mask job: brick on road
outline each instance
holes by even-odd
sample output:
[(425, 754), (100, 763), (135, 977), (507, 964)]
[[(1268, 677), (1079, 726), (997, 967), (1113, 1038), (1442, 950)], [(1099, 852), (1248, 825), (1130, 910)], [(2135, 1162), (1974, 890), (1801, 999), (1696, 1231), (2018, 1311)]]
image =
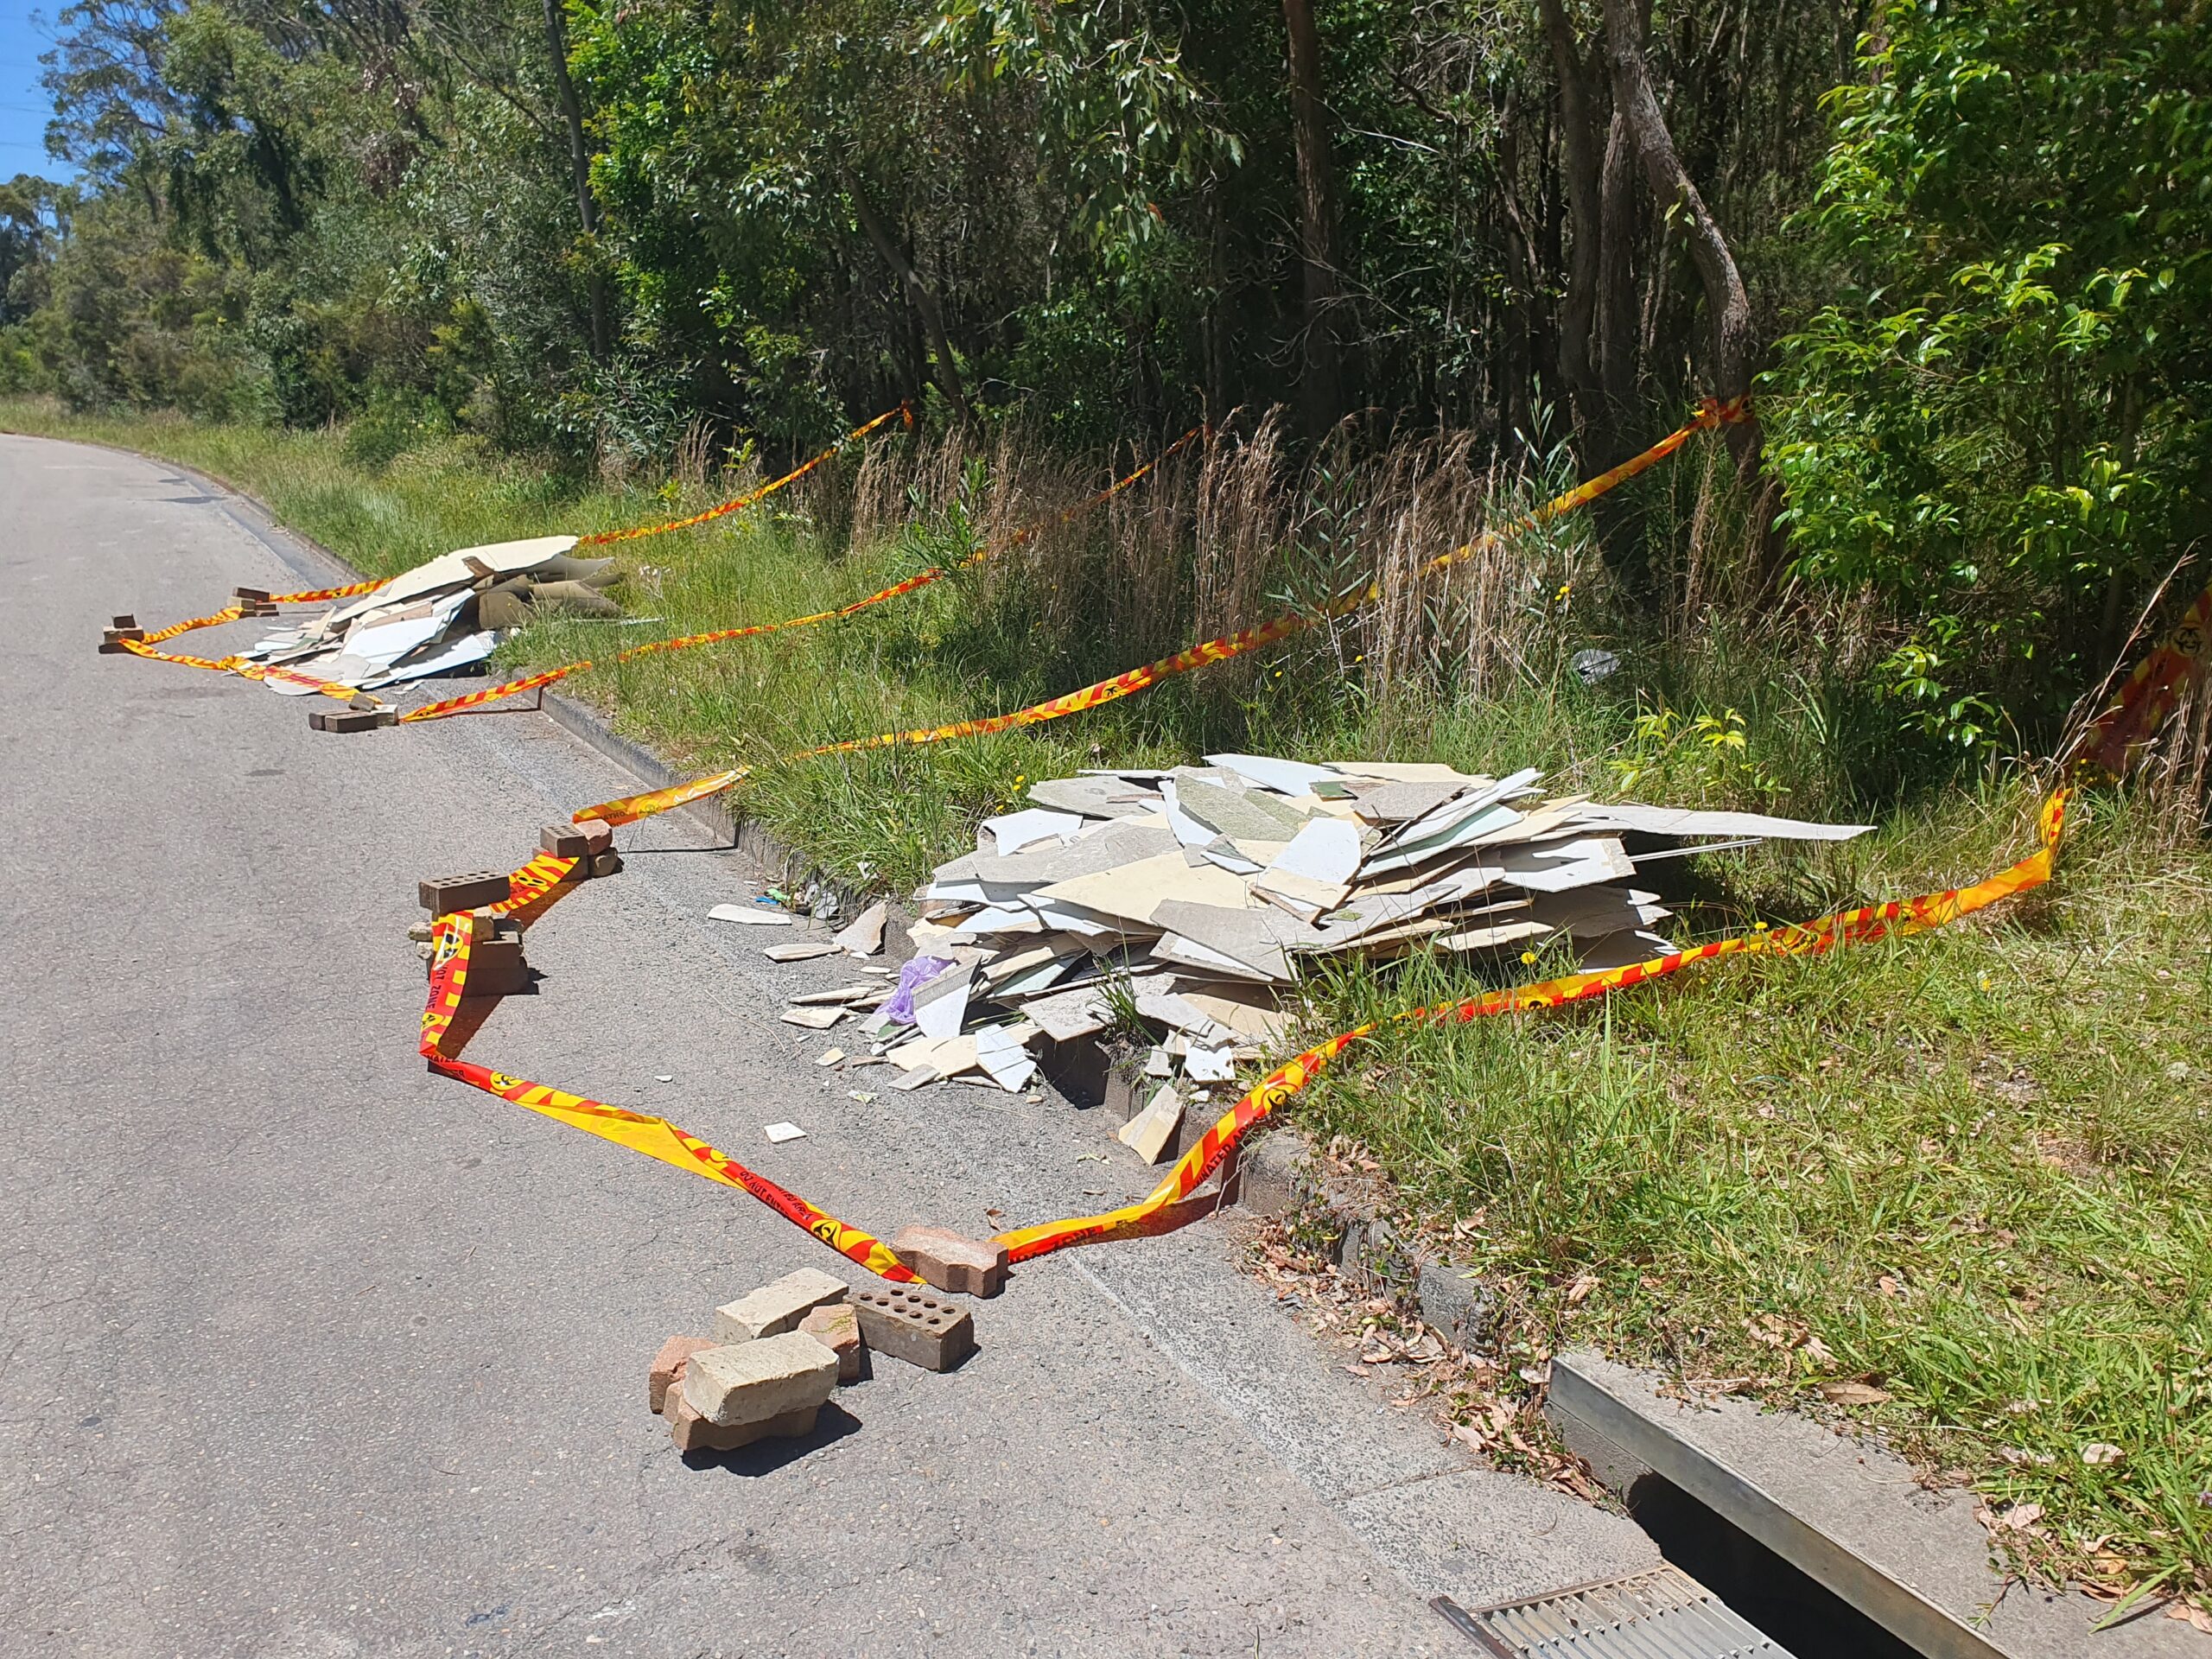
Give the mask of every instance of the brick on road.
[(679, 1383), (690, 1355), (715, 1345), (713, 1339), (678, 1334), (669, 1337), (655, 1356), (649, 1370), (649, 1408), (655, 1414), (662, 1412), (669, 1392)]
[(859, 1380), (864, 1341), (855, 1312), (850, 1305), (840, 1302), (823, 1305), (810, 1312), (802, 1320), (798, 1329), (830, 1349), (839, 1358), (837, 1379), (841, 1384)]
[(805, 1315), (819, 1306), (845, 1300), (847, 1285), (830, 1274), (813, 1268), (802, 1268), (716, 1310), (715, 1333), (719, 1342), (728, 1344), (742, 1343), (795, 1331)]
[(971, 1314), (949, 1302), (901, 1284), (854, 1290), (850, 1298), (868, 1347), (935, 1372), (955, 1368), (976, 1347)]
[(890, 1248), (899, 1262), (935, 1288), (979, 1296), (993, 1296), (1001, 1288), (1008, 1263), (1007, 1250), (996, 1243), (973, 1240), (948, 1229), (918, 1224), (905, 1227), (891, 1240)]
[(838, 1356), (812, 1337), (796, 1331), (747, 1342), (705, 1348), (689, 1357), (679, 1393), (687, 1405), (715, 1427), (744, 1427), (815, 1408), (827, 1401), (836, 1386)]

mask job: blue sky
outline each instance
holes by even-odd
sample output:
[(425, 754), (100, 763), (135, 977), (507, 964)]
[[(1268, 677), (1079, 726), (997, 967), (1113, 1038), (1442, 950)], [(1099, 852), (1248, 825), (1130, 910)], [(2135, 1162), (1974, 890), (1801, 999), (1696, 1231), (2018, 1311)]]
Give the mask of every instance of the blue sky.
[[(0, 180), (26, 171), (54, 177), (65, 175), (69, 169), (47, 158), (42, 137), (50, 111), (45, 94), (38, 84), (39, 54), (51, 46), (51, 15), (65, 0), (54, 0), (54, 3), (34, 3), (34, 0), (0, 0)], [(45, 21), (34, 24), (34, 12), (43, 14)]]

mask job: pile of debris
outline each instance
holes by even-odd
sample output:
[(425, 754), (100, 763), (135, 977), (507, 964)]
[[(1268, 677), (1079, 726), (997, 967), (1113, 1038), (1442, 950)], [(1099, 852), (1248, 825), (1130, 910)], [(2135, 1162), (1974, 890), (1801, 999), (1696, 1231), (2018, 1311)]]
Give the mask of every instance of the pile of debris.
[(893, 985), (855, 985), (785, 1018), (826, 1029), (849, 1007), (869, 1009), (861, 1027), (899, 1073), (894, 1089), (958, 1077), (1019, 1091), (1035, 1077), (1041, 1046), (1136, 1030), (1165, 1034), (1142, 1059), (1148, 1102), (1129, 1118), (1122, 1137), (1152, 1161), (1173, 1150), (1184, 1103), (1177, 1074), (1198, 1102), (1284, 1039), (1301, 972), (1323, 957), (1387, 958), (1415, 950), (1522, 953), (1561, 940), (1581, 967), (1620, 966), (1675, 949), (1660, 928), (1670, 914), (1643, 873), (1656, 861), (1774, 838), (1841, 842), (1868, 827), (1544, 796), (1533, 768), (1495, 779), (1433, 764), (1307, 762), (1222, 753), (1200, 768), (1096, 770), (1031, 786), (1033, 807), (984, 822), (975, 853), (943, 866), (918, 896), (922, 918), (910, 931), (917, 952)]
[[(310, 621), (266, 635), (240, 655), (266, 670), (264, 683), (281, 695), (302, 695), (330, 683), (369, 692), (408, 679), (461, 671), (486, 660), (507, 632), (555, 613), (611, 618), (622, 614), (608, 592), (622, 580), (613, 560), (570, 557), (576, 537), (554, 536), (467, 549), (442, 555)], [(241, 590), (242, 601), (267, 598)]]
[[(807, 1436), (836, 1387), (861, 1380), (868, 1353), (881, 1353), (936, 1372), (954, 1370), (976, 1348), (973, 1317), (968, 1311), (907, 1284), (885, 1283), (855, 1290), (817, 1268), (802, 1268), (716, 1310), (713, 1338), (673, 1335), (661, 1347), (649, 1368), (648, 1407), (668, 1421), (680, 1452), (735, 1450), (763, 1438)], [(904, 1229), (892, 1248), (931, 1285), (982, 1294), (996, 1294), (1006, 1272), (1006, 1251), (932, 1227)]]

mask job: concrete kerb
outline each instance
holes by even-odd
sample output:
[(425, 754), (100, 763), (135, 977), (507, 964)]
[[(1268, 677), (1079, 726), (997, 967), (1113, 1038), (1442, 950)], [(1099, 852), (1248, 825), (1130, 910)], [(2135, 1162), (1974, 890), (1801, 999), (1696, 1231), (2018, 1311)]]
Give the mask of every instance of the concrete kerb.
[(1430, 1249), (1393, 1224), (1386, 1193), (1379, 1187), (1332, 1174), (1314, 1155), (1300, 1134), (1287, 1126), (1256, 1132), (1238, 1151), (1237, 1166), (1228, 1184), (1230, 1199), (1255, 1214), (1284, 1217), (1294, 1231), (1304, 1234), (1348, 1277), (1376, 1294), (1414, 1309), (1441, 1340), (1462, 1347), (1478, 1345), (1488, 1337), (1496, 1318), (1495, 1297), (1486, 1283)]

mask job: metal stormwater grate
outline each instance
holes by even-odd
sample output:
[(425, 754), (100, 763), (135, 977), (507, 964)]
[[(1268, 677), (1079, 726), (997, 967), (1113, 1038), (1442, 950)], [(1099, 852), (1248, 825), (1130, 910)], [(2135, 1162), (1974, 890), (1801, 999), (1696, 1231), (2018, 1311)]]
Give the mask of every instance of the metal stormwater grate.
[(1534, 1599), (1469, 1611), (1445, 1595), (1432, 1599), (1431, 1607), (1496, 1659), (1791, 1659), (1789, 1653), (1736, 1614), (1694, 1579), (1669, 1565), (1619, 1579), (1564, 1588)]

